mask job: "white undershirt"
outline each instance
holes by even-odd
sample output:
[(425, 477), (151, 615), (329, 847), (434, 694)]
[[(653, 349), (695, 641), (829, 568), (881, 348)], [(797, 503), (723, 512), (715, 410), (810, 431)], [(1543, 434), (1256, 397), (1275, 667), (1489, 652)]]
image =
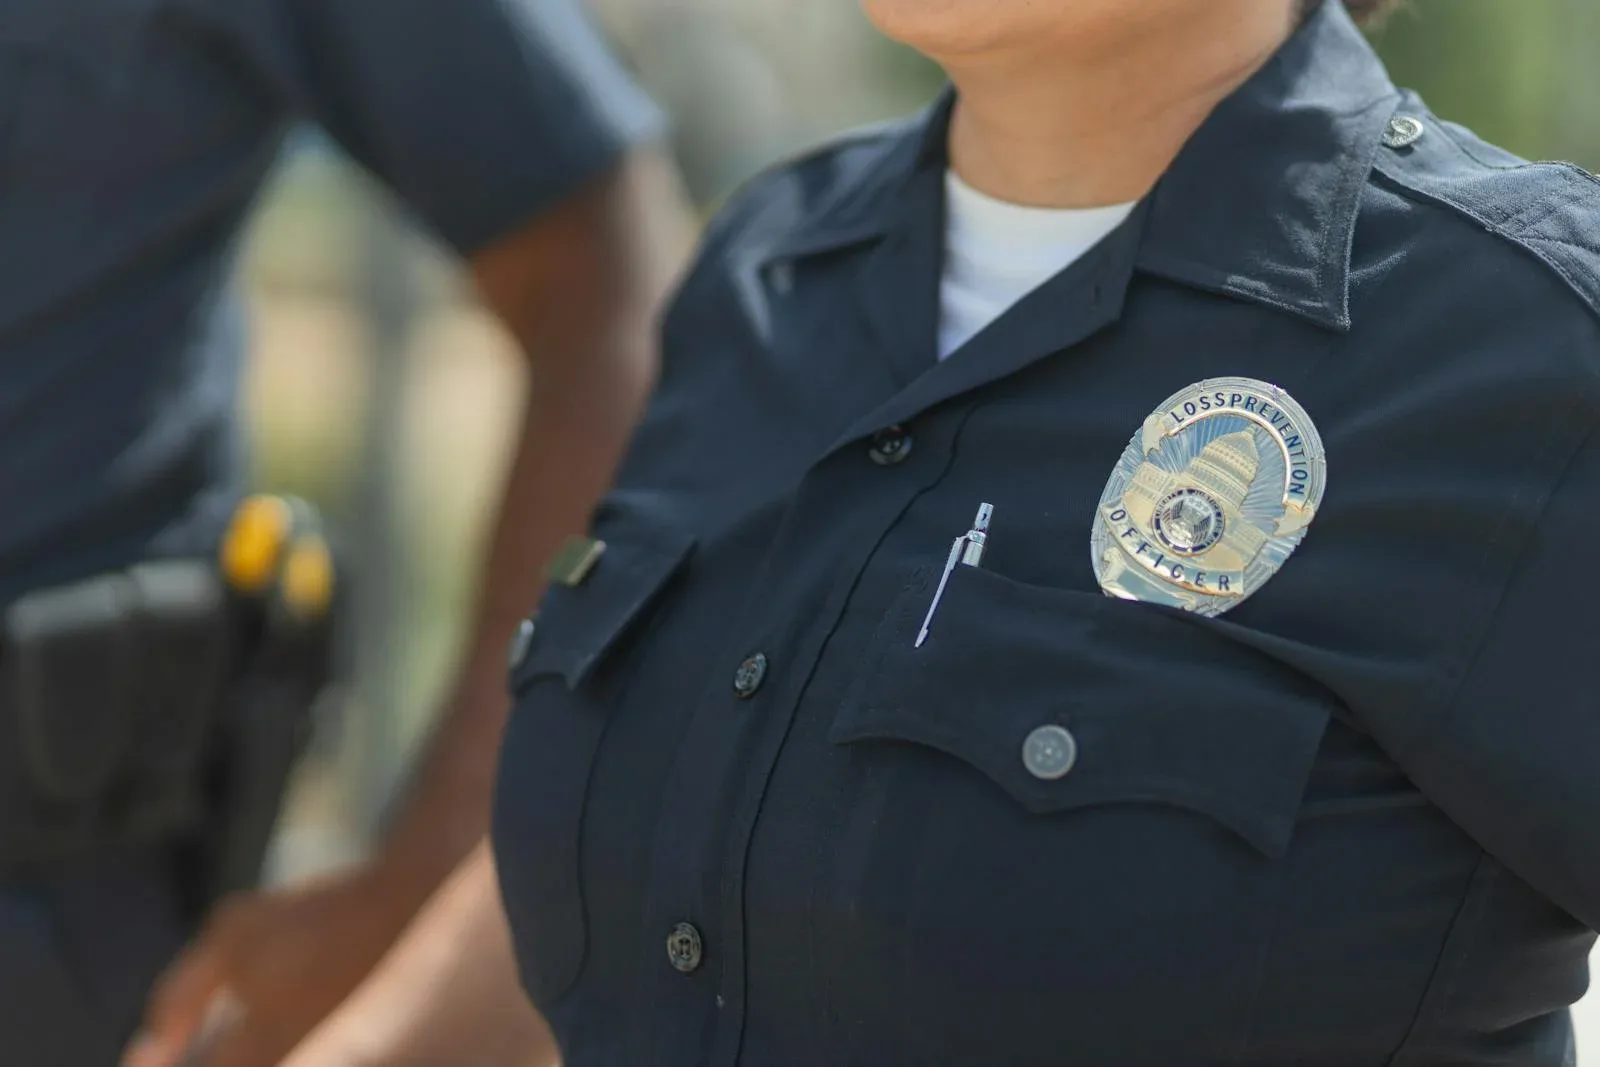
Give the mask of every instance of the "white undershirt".
[(968, 185), (951, 171), (946, 172), (946, 246), (941, 288), (939, 359), (950, 355), (1027, 294), (1075, 262), (1124, 221), (1135, 206), (1131, 203), (1091, 209), (1050, 209), (1020, 206), (989, 197)]

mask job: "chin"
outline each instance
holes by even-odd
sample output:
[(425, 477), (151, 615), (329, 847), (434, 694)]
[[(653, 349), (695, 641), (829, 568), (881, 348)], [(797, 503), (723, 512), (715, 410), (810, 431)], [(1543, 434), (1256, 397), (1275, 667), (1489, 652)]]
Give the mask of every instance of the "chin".
[(1287, 8), (1291, 0), (860, 0), (866, 16), (883, 34), (936, 60), (967, 59), (984, 55), (1020, 55), (1068, 60), (1123, 50), (1136, 42), (1180, 28), (1198, 28), (1198, 32), (1218, 33), (1217, 28), (1265, 9)]
[(886, 36), (934, 59), (991, 50), (1004, 44), (1007, 36), (1004, 17), (997, 13), (995, 4), (982, 0), (862, 0), (862, 7), (869, 20)]

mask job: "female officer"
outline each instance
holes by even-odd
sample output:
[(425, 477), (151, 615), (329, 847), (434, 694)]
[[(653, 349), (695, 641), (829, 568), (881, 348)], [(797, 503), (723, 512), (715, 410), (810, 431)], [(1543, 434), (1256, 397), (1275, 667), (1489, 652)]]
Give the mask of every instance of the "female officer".
[(1587, 674), (1600, 651), (1600, 583), (1585, 536), (1600, 523), (1600, 188), (1575, 168), (1524, 164), (1440, 121), (1390, 82), (1353, 22), (1382, 4), (1261, 0), (866, 0), (880, 27), (943, 63), (955, 89), (916, 122), (849, 138), (756, 180), (720, 218), (664, 323), (664, 379), (612, 494), (553, 570), (553, 587), (516, 648), (495, 829), (500, 882), (526, 985), (574, 1067), (597, 1065), (1315, 1065), (1572, 1063), (1568, 1005), (1581, 994), (1600, 902), (1600, 715)]

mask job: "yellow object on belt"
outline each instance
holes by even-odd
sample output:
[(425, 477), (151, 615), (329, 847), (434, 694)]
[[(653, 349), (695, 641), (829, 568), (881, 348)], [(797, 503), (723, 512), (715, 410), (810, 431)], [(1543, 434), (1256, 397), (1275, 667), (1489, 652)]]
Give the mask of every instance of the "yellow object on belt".
[(331, 553), (323, 538), (316, 534), (308, 534), (299, 538), (291, 545), (284, 562), (279, 585), (279, 594), (282, 604), (294, 616), (302, 621), (311, 621), (322, 616), (331, 604), (334, 584), (334, 570)]
[(237, 507), (221, 543), (219, 562), (225, 580), (236, 593), (251, 597), (270, 596), (272, 608), (283, 610), (298, 622), (311, 622), (323, 616), (332, 604), (335, 582), (334, 561), (313, 509), (303, 503), (276, 495), (260, 494), (246, 498)]

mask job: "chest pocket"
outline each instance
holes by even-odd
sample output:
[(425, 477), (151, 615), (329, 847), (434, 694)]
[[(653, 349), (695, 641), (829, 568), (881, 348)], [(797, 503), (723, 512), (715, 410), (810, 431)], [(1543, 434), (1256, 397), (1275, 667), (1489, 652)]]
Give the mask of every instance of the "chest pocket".
[(568, 989), (580, 971), (587, 945), (579, 848), (589, 774), (613, 704), (628, 681), (628, 648), (648, 625), (652, 611), (692, 554), (696, 540), (687, 530), (648, 505), (613, 500), (598, 512), (593, 535), (604, 543), (603, 553), (576, 586), (552, 585), (540, 606), (532, 636), (510, 675), (513, 709), (502, 746), (494, 815), (496, 854), (506, 907), (517, 942), (527, 988), (537, 1002), (547, 1006)]
[(923, 647), (913, 643), (931, 591), (909, 590), (876, 636), (865, 667), (830, 730), (833, 743), (906, 742), (938, 750), (986, 776), (1029, 815), (1052, 815), (1112, 806), (1151, 805), (1182, 809), (1205, 817), (1269, 858), (1286, 852), (1328, 719), (1329, 695), (1288, 669), (1230, 641), (1196, 621), (1147, 605), (1082, 592), (1024, 585), (987, 570), (958, 565), (952, 575)]

